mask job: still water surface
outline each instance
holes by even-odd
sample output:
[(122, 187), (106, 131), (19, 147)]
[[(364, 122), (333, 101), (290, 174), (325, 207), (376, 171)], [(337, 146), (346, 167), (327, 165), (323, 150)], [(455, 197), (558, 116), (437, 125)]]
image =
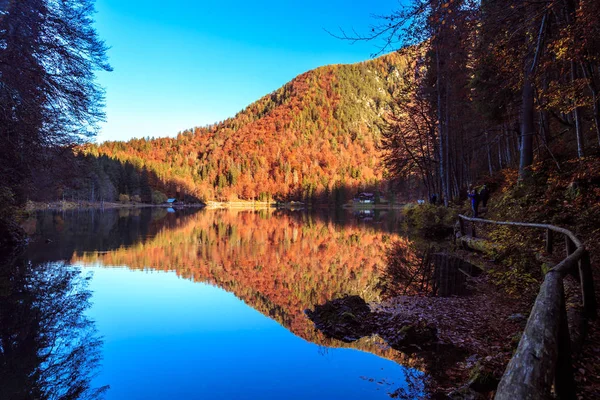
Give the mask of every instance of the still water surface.
[[(94, 387), (111, 386), (103, 394), (106, 399), (385, 399), (394, 393), (407, 392), (409, 398), (422, 393), (419, 382), (424, 374), (410, 367), (405, 355), (389, 348), (377, 338), (364, 338), (349, 344), (327, 338), (317, 331), (303, 310), (347, 294), (358, 294), (367, 301), (381, 300), (381, 280), (389, 244), (407, 240), (393, 231), (397, 223), (395, 215), (352, 215), (343, 213), (316, 215), (283, 211), (196, 211), (178, 210), (173, 214), (161, 209), (80, 212), (45, 212), (27, 221), (25, 226), (36, 239), (29, 248), (29, 267), (45, 266), (51, 278), (58, 271), (72, 271), (88, 287), (75, 290), (90, 293), (89, 306), (81, 316), (103, 341), (89, 350), (91, 361), (80, 373)], [(62, 293), (67, 299), (73, 291)]]

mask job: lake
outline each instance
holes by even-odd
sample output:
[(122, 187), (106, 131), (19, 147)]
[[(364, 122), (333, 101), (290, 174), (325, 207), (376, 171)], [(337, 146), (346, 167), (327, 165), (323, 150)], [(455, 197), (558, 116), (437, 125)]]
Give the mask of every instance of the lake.
[(19, 333), (29, 332), (27, 344), (16, 339), (10, 360), (10, 374), (5, 373), (5, 393), (33, 393), (36, 398), (56, 398), (76, 390), (108, 399), (384, 399), (392, 397), (416, 398), (423, 394), (423, 373), (418, 360), (390, 348), (379, 337), (367, 337), (348, 343), (328, 338), (316, 329), (303, 311), (344, 295), (359, 295), (370, 303), (382, 300), (387, 256), (392, 243), (408, 243), (408, 239), (397, 233), (398, 216), (384, 211), (352, 213), (345, 211), (310, 213), (279, 210), (244, 211), (143, 208), (97, 211), (42, 212), (23, 223), (33, 239), (25, 256), (8, 259), (0, 279), (2, 334), (18, 337)]

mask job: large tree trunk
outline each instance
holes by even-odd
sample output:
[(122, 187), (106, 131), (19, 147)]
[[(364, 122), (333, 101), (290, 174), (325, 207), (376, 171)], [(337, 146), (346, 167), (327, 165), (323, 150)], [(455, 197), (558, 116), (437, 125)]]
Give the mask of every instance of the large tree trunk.
[(534, 91), (528, 66), (525, 72), (522, 94), (521, 126), (520, 155), (519, 176), (519, 180), (523, 180), (530, 176), (530, 171), (529, 167), (533, 164), (533, 146), (534, 124)]

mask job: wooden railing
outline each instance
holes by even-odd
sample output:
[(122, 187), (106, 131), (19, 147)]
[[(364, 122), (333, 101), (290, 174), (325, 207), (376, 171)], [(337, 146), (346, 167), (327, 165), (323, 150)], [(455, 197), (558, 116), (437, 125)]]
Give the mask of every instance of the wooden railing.
[(597, 308), (589, 253), (575, 235), (567, 229), (545, 224), (493, 221), (459, 215), (460, 230), (462, 235), (467, 235), (466, 224), (470, 223), (470, 236), (476, 237), (475, 224), (506, 225), (510, 226), (543, 229), (545, 230), (546, 251), (552, 254), (554, 246), (554, 232), (564, 235), (566, 247), (566, 258), (547, 272), (539, 291), (517, 349), (507, 366), (496, 393), (495, 399), (507, 400), (520, 399), (544, 399), (552, 397), (552, 389), (559, 399), (575, 399), (575, 386), (571, 358), (571, 343), (567, 318), (563, 278), (569, 274), (579, 277), (583, 303), (584, 321), (596, 318)]

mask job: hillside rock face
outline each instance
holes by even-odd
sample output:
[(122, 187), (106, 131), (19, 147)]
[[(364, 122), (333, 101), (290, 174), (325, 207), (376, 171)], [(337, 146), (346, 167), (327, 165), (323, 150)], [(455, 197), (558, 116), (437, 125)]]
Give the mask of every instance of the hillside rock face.
[[(411, 69), (409, 56), (393, 53), (372, 60), (350, 65), (334, 65), (318, 68), (300, 75), (281, 88), (250, 105), (234, 117), (217, 124), (184, 131), (175, 138), (149, 139), (136, 139), (126, 142), (109, 142), (80, 149), (82, 155), (106, 158), (133, 165), (137, 172), (147, 174), (152, 188), (165, 192), (170, 196), (189, 194), (205, 200), (266, 199), (297, 199), (344, 201), (359, 189), (375, 189), (383, 184), (384, 173), (377, 150), (380, 139), (379, 126), (393, 96)], [(125, 191), (136, 192), (135, 186), (113, 181), (114, 177), (105, 178), (101, 167), (96, 173), (99, 181), (115, 186), (105, 190), (114, 193)]]

